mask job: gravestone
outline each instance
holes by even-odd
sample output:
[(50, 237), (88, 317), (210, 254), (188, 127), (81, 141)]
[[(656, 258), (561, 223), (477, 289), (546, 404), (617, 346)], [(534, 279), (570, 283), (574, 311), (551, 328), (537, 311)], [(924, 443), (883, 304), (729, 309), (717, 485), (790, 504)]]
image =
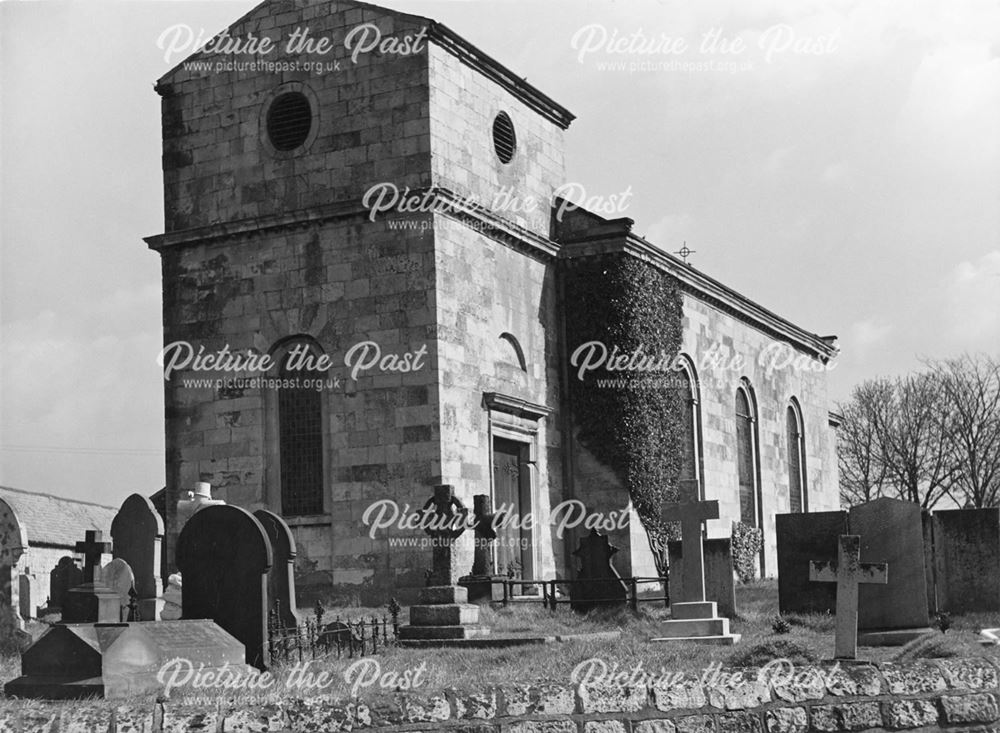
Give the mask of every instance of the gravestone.
[(938, 605), (941, 610), (954, 615), (971, 612), (1000, 612), (1000, 508), (935, 511), (933, 515), (933, 531)]
[(18, 577), (19, 587), (19, 609), (21, 618), (25, 620), (29, 619), (35, 616), (36, 604), (38, 599), (33, 596), (33, 583), (34, 575), (27, 573), (23, 573)]
[(139, 494), (133, 494), (124, 501), (112, 522), (111, 530), (113, 557), (123, 559), (135, 574), (135, 589), (138, 596), (140, 619), (148, 621), (160, 618), (163, 602), (157, 599), (163, 591), (160, 575), (161, 560), (160, 556), (164, 530), (163, 520), (148, 498)]
[[(130, 602), (130, 591), (135, 587), (135, 576), (129, 564), (120, 558), (114, 558), (99, 571), (102, 584), (113, 591), (118, 595), (120, 609), (127, 609)], [(121, 611), (120, 621), (127, 620), (127, 613)]]
[(294, 579), (294, 562), (297, 555), (295, 540), (289, 527), (280, 516), (270, 511), (261, 509), (254, 512), (254, 516), (261, 524), (271, 544), (273, 556), (273, 562), (268, 575), (268, 597), (271, 610), (278, 609), (280, 615), (279, 619), (282, 626), (287, 629), (297, 628), (300, 621), (296, 610), (297, 606)]
[[(241, 643), (213, 622), (207, 620), (161, 621), (135, 623), (55, 625), (21, 655), (21, 676), (5, 685), (4, 690), (7, 697), (58, 699), (97, 697), (112, 699), (147, 695), (163, 690), (165, 684), (156, 678), (162, 667), (167, 670), (163, 680), (170, 680), (176, 668), (179, 683), (189, 669), (203, 680), (254, 676), (257, 671), (244, 664), (245, 648)], [(198, 689), (179, 687), (172, 692), (199, 693)]]
[(835, 657), (839, 659), (855, 659), (857, 653), (859, 610), (859, 585), (887, 584), (887, 565), (883, 563), (861, 563), (861, 538), (856, 535), (844, 535), (839, 538), (838, 557), (836, 564), (824, 561), (810, 563), (810, 579), (815, 582), (836, 583), (836, 612)]
[[(716, 602), (720, 616), (735, 617), (736, 611), (734, 569), (730, 538), (706, 539), (702, 540), (705, 572), (705, 595), (707, 600)], [(682, 564), (683, 554), (682, 543), (678, 541), (669, 541), (668, 546), (669, 568), (679, 568)], [(668, 588), (670, 598), (682, 598), (684, 593), (682, 573), (670, 572)]]
[[(926, 600), (928, 596), (924, 557), (921, 509), (917, 504), (889, 498), (881, 498), (849, 509), (848, 522), (850, 534), (861, 536), (861, 561), (868, 563), (887, 563), (892, 570), (887, 584), (865, 585), (859, 592), (859, 627), (861, 631), (860, 644), (875, 643), (882, 644), (903, 643), (927, 631), (929, 620)], [(889, 634), (869, 635), (868, 631), (889, 631), (894, 633)]]
[(246, 646), (246, 663), (265, 670), (269, 664), (267, 621), (268, 602), (267, 597), (268, 572), (273, 563), (271, 546), (264, 529), (254, 516), (242, 508), (228, 505), (211, 505), (197, 511), (185, 524), (178, 539), (176, 561), (183, 578), (182, 613), (184, 619), (211, 619)]
[(500, 600), (503, 596), (503, 576), (493, 573), (493, 545), (497, 537), (494, 522), (498, 515), (492, 511), (491, 500), (488, 495), (474, 495), (473, 500), (474, 530), (474, 547), (472, 573), (459, 579), (459, 585), (467, 589), (470, 602)]
[(651, 639), (655, 642), (684, 641), (725, 644), (729, 645), (737, 643), (741, 635), (729, 633), (729, 618), (718, 617), (718, 603), (706, 600), (703, 534), (703, 525), (706, 520), (720, 517), (718, 501), (707, 501), (667, 504), (663, 506), (661, 515), (664, 522), (680, 522), (682, 555), (680, 565), (670, 567), (671, 575), (679, 571), (683, 582), (680, 596), (676, 599), (671, 596), (671, 619), (661, 623), (663, 636)]
[(121, 619), (119, 598), (117, 593), (105, 585), (101, 577), (100, 568), (110, 560), (111, 543), (104, 541), (103, 531), (97, 530), (87, 530), (85, 535), (86, 539), (76, 543), (76, 551), (84, 557), (83, 583), (67, 592), (62, 609), (62, 623), (118, 623)]
[(23, 633), (24, 627), (21, 610), (20, 593), (21, 589), (20, 570), (21, 558), (28, 549), (27, 532), (6, 502), (0, 502), (0, 641), (5, 643), (9, 640), (18, 637)]
[(571, 608), (575, 611), (584, 613), (595, 607), (624, 605), (627, 597), (627, 589), (619, 574), (612, 564), (612, 557), (618, 552), (618, 548), (610, 544), (608, 537), (600, 534), (595, 529), (591, 529), (589, 534), (580, 539), (578, 548), (571, 553), (581, 561), (576, 580), (585, 582), (575, 582), (570, 584)]
[(70, 556), (63, 556), (50, 573), (50, 591), (47, 611), (61, 613), (67, 597), (69, 590), (83, 584), (83, 572), (76, 559)]
[(779, 609), (781, 613), (832, 613), (836, 605), (836, 587), (828, 584), (811, 582), (809, 578), (809, 563), (813, 561), (832, 563), (837, 562), (839, 537), (848, 533), (848, 514), (844, 511), (783, 514), (776, 515), (776, 530)]
[(400, 627), (399, 636), (401, 641), (425, 642), (437, 640), (457, 640), (486, 635), (490, 630), (478, 625), (480, 608), (468, 602), (468, 590), (457, 585), (458, 554), (454, 549), (454, 543), (467, 528), (469, 518), (467, 509), (454, 494), (454, 487), (450, 485), (436, 485), (432, 496), (423, 507), (425, 532), (432, 538), (432, 567), (428, 577), (428, 586), (421, 590), (418, 604), (410, 607), (410, 624)]

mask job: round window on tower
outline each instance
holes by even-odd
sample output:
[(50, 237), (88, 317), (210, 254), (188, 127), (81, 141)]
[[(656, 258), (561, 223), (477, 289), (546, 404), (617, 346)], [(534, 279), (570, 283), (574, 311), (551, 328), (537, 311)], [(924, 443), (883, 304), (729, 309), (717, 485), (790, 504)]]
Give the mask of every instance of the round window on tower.
[(308, 139), (313, 126), (313, 111), (309, 98), (300, 91), (289, 91), (281, 94), (274, 98), (267, 112), (266, 123), (267, 136), (275, 150), (285, 152), (294, 150), (302, 146)]
[(514, 156), (516, 149), (516, 136), (512, 120), (506, 112), (501, 111), (494, 120), (492, 132), (495, 152), (500, 161), (504, 164), (510, 163)]

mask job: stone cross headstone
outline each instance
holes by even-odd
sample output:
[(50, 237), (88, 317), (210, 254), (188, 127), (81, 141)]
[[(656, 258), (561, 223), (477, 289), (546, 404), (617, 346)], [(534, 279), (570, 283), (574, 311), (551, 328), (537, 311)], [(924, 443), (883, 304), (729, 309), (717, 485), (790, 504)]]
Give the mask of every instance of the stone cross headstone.
[(400, 627), (400, 638), (402, 642), (468, 638), (488, 634), (489, 630), (477, 625), (479, 618), (479, 607), (468, 603), (468, 590), (457, 585), (459, 558), (454, 549), (454, 542), (467, 528), (468, 510), (456, 496), (452, 485), (437, 485), (432, 496), (423, 507), (422, 526), (432, 539), (432, 568), (428, 576), (427, 587), (421, 590), (418, 604), (410, 607), (410, 624)]
[(294, 562), (297, 555), (295, 540), (287, 523), (278, 515), (270, 511), (261, 509), (254, 512), (254, 515), (261, 524), (270, 541), (273, 555), (273, 563), (268, 575), (268, 596), (271, 610), (278, 610), (280, 624), (287, 629), (297, 628), (300, 621), (296, 610), (297, 606), (294, 577)]
[(683, 597), (675, 600), (683, 602), (705, 602), (704, 560), (702, 538), (702, 527), (706, 520), (719, 518), (719, 505), (717, 500), (676, 504), (668, 504), (663, 507), (661, 516), (664, 522), (681, 522)]
[(164, 530), (163, 520), (148, 498), (139, 494), (133, 494), (124, 501), (112, 522), (111, 531), (113, 556), (123, 560), (128, 564), (135, 576), (135, 588), (138, 598), (140, 619), (147, 621), (159, 619), (163, 603), (159, 598), (163, 591), (160, 575), (161, 560), (160, 556)]
[(458, 559), (453, 549), (453, 542), (467, 529), (468, 511), (461, 501), (455, 495), (453, 485), (439, 485), (434, 487), (434, 494), (423, 507), (423, 515), (425, 530), (432, 538), (432, 569), (427, 581), (427, 586), (451, 586), (455, 584), (460, 575), (457, 565)]
[(245, 509), (229, 505), (211, 505), (199, 510), (187, 521), (178, 538), (176, 561), (183, 579), (182, 608), (183, 619), (211, 619), (246, 646), (246, 663), (265, 670), (270, 663), (267, 632), (268, 592), (268, 574), (273, 562), (271, 544), (261, 523)]
[(598, 606), (610, 606), (623, 605), (626, 601), (627, 589), (619, 574), (612, 564), (612, 557), (618, 552), (618, 548), (610, 544), (608, 537), (600, 534), (595, 529), (591, 529), (588, 535), (580, 539), (578, 547), (572, 554), (579, 558), (581, 566), (575, 580), (587, 582), (570, 583), (571, 608), (575, 611), (584, 612)]
[[(839, 659), (855, 659), (857, 651), (859, 584), (887, 584), (887, 563), (861, 563), (861, 537), (857, 535), (842, 535), (839, 539), (838, 561), (835, 566), (825, 561), (811, 561), (810, 566), (810, 579), (815, 582), (832, 582), (837, 584), (835, 647), (835, 656)], [(919, 598), (920, 605), (924, 605), (924, 597)]]
[(70, 589), (66, 596), (62, 612), (62, 623), (118, 623), (121, 619), (119, 598), (117, 593), (105, 585), (101, 576), (101, 567), (111, 561), (111, 543), (105, 541), (103, 532), (99, 530), (86, 530), (86, 540), (76, 542), (76, 552), (84, 557), (83, 584), (75, 588)]
[[(705, 594), (707, 600), (716, 602), (719, 615), (732, 618), (737, 615), (735, 590), (734, 569), (731, 538), (717, 538), (703, 540)], [(681, 540), (667, 542), (669, 566), (678, 568), (682, 567), (683, 550)], [(683, 584), (683, 573), (670, 572), (668, 581), (669, 598), (684, 598)]]

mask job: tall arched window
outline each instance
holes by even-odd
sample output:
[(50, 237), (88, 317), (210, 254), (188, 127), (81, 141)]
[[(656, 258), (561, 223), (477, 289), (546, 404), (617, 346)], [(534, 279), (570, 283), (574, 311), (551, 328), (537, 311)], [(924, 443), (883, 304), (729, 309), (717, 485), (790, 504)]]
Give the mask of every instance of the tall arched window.
[(322, 392), (313, 386), (305, 385), (327, 375), (307, 367), (321, 354), (315, 345), (305, 341), (298, 341), (287, 345), (280, 353), (279, 376), (282, 381), (277, 391), (278, 451), (279, 455), (281, 499), (281, 514), (288, 516), (314, 515), (323, 513), (324, 483), (324, 454)]
[(677, 371), (680, 393), (684, 408), (683, 419), (683, 456), (679, 483), (680, 501), (697, 501), (703, 498), (701, 475), (701, 464), (700, 403), (694, 367), (686, 357), (682, 357), (681, 368)]
[(786, 421), (789, 485), (789, 512), (794, 513), (808, 511), (805, 465), (804, 434), (799, 410), (796, 402), (793, 398), (786, 411)]
[(757, 509), (756, 502), (757, 468), (756, 439), (754, 427), (755, 419), (754, 402), (747, 385), (743, 384), (737, 389), (735, 401), (738, 475), (741, 523), (757, 527)]

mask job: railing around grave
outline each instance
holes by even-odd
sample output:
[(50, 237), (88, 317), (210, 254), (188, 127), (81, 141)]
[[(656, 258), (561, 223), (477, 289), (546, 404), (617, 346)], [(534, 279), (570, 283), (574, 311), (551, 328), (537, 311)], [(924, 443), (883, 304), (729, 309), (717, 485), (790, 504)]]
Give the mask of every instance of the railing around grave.
[(317, 601), (312, 616), (294, 626), (283, 624), (280, 604), (270, 611), (268, 619), (268, 634), (270, 657), (273, 663), (306, 661), (335, 656), (351, 658), (377, 654), (396, 642), (399, 632), (399, 604), (393, 599), (387, 607), (388, 614), (380, 617), (373, 616), (354, 620), (343, 620), (339, 615), (331, 620), (321, 602)]
[[(540, 586), (542, 591), (536, 602), (541, 602), (543, 607), (555, 610), (559, 604), (569, 604), (574, 602), (571, 586), (594, 584), (594, 579), (556, 579), (542, 580), (505, 578), (492, 581), (503, 585), (502, 605), (508, 606), (517, 595), (518, 602), (526, 602), (533, 594), (523, 593), (529, 588)], [(664, 591), (669, 580), (665, 577), (628, 577), (619, 579), (625, 585), (626, 595), (625, 603), (633, 610), (638, 610), (639, 603), (662, 602), (669, 607), (669, 594)], [(621, 602), (621, 597), (598, 598), (587, 596), (587, 603), (604, 603)], [(640, 586), (655, 585), (657, 591), (647, 592), (640, 591)], [(521, 588), (522, 594), (515, 593), (515, 588)]]

